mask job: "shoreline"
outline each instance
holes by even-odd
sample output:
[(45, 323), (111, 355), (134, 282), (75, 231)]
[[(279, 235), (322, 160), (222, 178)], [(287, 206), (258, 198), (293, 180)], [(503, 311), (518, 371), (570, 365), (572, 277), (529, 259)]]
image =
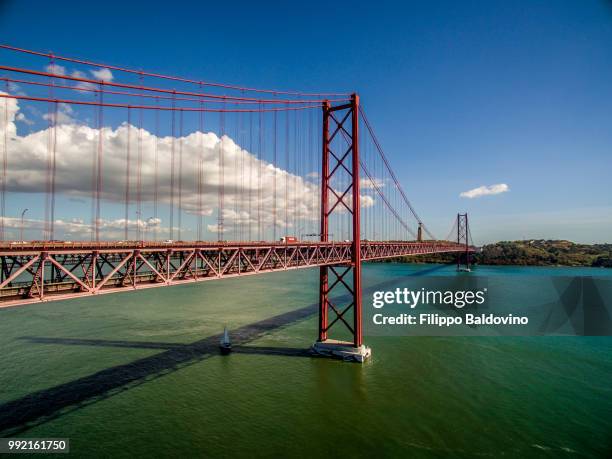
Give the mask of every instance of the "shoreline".
[[(480, 250), (472, 254), (470, 258), (474, 265), (507, 266), (578, 267), (612, 268), (612, 243), (580, 244), (565, 240), (526, 240), (504, 241), (483, 245)], [(401, 258), (398, 262), (411, 263), (443, 263), (451, 264), (457, 261), (456, 254), (440, 254), (438, 255), (421, 255)]]
[[(602, 266), (580, 265), (567, 265), (557, 264), (553, 265), (537, 264), (508, 264), (497, 263), (499, 264), (491, 263), (472, 263), (470, 264), (475, 267), (482, 266), (484, 267), (489, 266), (526, 267), (556, 268), (590, 268), (606, 270), (612, 268), (612, 267)], [(392, 260), (386, 261), (374, 260), (365, 262), (363, 263), (377, 263), (381, 264), (390, 263), (404, 264), (423, 265), (452, 265), (456, 262), (426, 261), (412, 261)]]

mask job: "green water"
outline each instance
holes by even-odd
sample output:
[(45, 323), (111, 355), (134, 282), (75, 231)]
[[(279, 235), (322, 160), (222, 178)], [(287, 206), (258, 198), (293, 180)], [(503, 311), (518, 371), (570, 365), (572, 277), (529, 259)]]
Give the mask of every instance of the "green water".
[[(314, 341), (318, 321), (307, 306), (317, 301), (317, 271), (296, 271), (111, 295), (0, 310), (0, 344), (2, 352), (0, 379), (0, 429), (3, 436), (70, 437), (71, 452), (81, 457), (144, 457), (272, 457), (344, 456), (357, 457), (611, 457), (612, 448), (612, 337), (366, 337), (367, 344), (373, 348), (373, 359), (364, 365), (310, 357), (302, 351)], [(451, 268), (398, 264), (377, 264), (364, 266), (364, 286), (401, 284), (402, 278), (453, 273)], [(528, 276), (569, 275), (612, 275), (612, 271), (591, 269), (480, 267), (478, 275)], [(217, 354), (218, 335), (226, 324), (235, 334), (237, 352), (224, 357)]]

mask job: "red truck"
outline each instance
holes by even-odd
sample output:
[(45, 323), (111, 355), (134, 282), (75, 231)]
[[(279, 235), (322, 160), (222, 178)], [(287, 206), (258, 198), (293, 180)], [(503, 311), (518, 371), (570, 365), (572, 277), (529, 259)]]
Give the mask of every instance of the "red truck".
[(284, 236), (280, 238), (280, 242), (289, 243), (294, 243), (298, 242), (298, 238), (294, 236)]

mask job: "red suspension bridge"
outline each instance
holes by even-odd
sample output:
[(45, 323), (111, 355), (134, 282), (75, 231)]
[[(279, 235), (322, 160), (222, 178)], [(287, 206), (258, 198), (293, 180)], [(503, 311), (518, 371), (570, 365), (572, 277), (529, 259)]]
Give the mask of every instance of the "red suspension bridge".
[[(362, 324), (361, 267), (363, 261), (422, 254), (456, 252), (466, 263), (473, 248), (466, 214), (458, 214), (448, 236), (437, 240), (414, 210), (384, 152), (357, 94), (292, 92), (242, 87), (160, 74), (0, 45), (0, 108), (1, 177), (0, 192), (0, 307), (301, 268), (319, 267), (319, 349), (350, 349), (363, 356)], [(341, 326), (351, 337), (350, 343), (335, 342), (330, 334)]]

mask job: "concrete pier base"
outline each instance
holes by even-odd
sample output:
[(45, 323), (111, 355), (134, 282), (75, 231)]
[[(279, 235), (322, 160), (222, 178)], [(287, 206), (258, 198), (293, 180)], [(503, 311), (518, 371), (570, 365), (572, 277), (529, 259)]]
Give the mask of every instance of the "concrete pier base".
[(371, 349), (363, 345), (359, 347), (354, 347), (353, 343), (349, 342), (334, 340), (330, 339), (322, 342), (315, 342), (311, 348), (311, 351), (317, 355), (340, 358), (346, 361), (353, 361), (361, 363), (371, 357)]

